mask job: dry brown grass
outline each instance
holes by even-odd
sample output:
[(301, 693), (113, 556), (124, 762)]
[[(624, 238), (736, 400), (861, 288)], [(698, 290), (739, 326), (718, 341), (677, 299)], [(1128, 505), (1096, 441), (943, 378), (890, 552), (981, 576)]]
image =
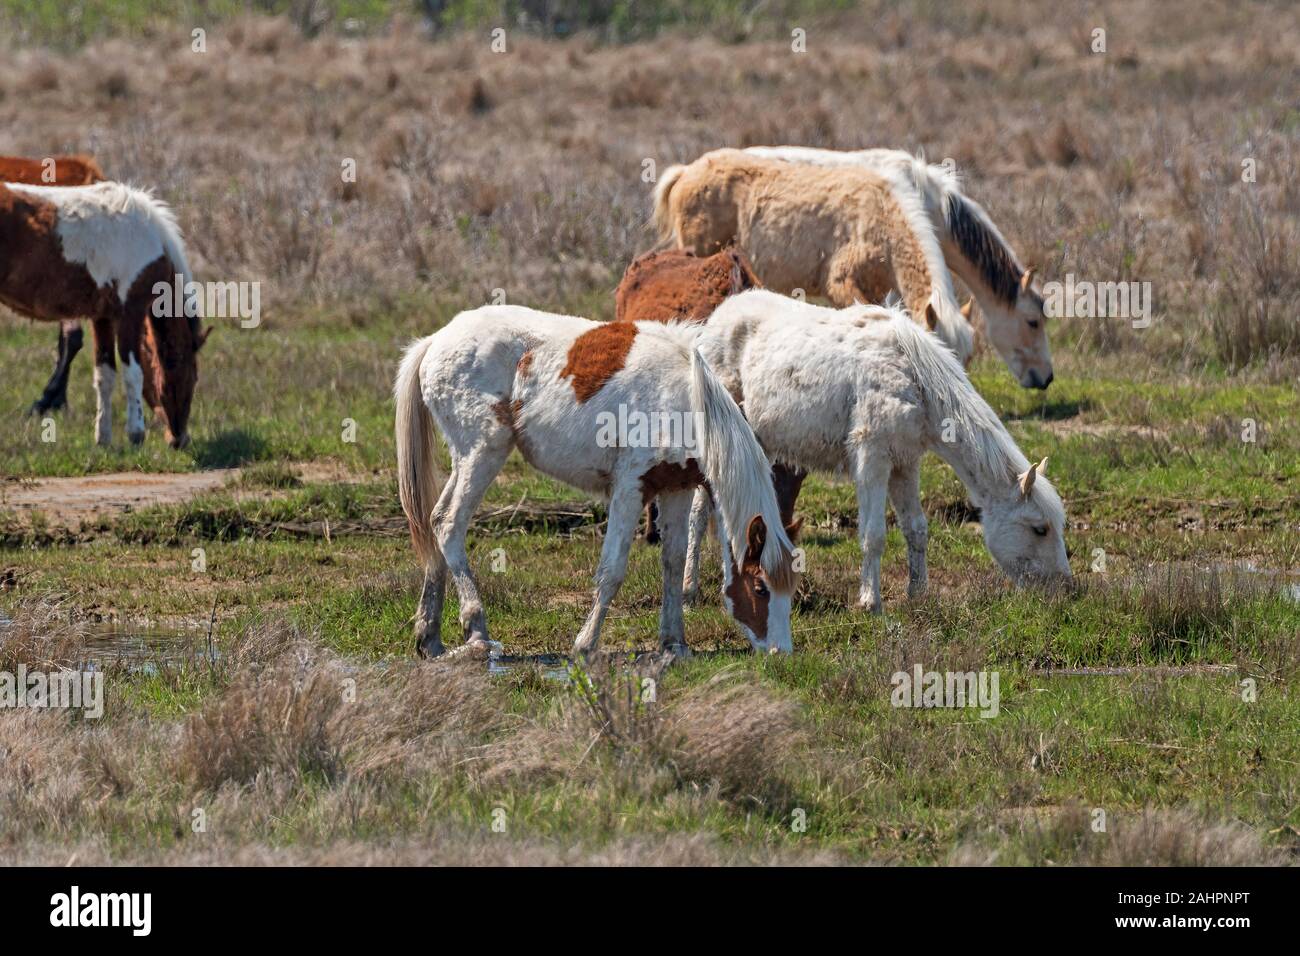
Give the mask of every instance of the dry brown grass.
[(948, 861), (951, 865), (1008, 865), (1018, 862), (994, 844), (990, 836), (1015, 834), (1017, 851), (1029, 858), (1057, 865), (1114, 866), (1274, 866), (1288, 863), (1285, 853), (1264, 845), (1255, 831), (1238, 824), (1222, 822), (1192, 810), (1154, 811), (1110, 816), (1102, 833), (1094, 830), (1094, 817), (1088, 808), (1073, 803), (1054, 812), (1038, 815), (1027, 821), (996, 825), (978, 841), (965, 843), (955, 848)]
[[(323, 33), (311, 41), (290, 21), (246, 18), (212, 30), (208, 55), (193, 54), (178, 33), (143, 41), (148, 55), (122, 56), (122, 41), (99, 41), (70, 56), (20, 49), (0, 66), (0, 150), (36, 155), (92, 149), (111, 175), (153, 186), (178, 206), (202, 276), (263, 280), (267, 316), (339, 300), (379, 309), (412, 293), (476, 305), (498, 287), (513, 301), (549, 306), (603, 299), (631, 257), (651, 244), (643, 159), (664, 167), (720, 145), (785, 142), (834, 147), (891, 145), (953, 158), (1023, 257), (1043, 264), (1045, 276), (1152, 281), (1158, 317), (1145, 332), (1115, 321), (1064, 320), (1054, 334), (1112, 351), (1137, 352), (1176, 368), (1257, 363), (1271, 380), (1295, 373), (1300, 264), (1300, 156), (1295, 147), (1296, 114), (1285, 87), (1300, 48), (1300, 9), (1274, 5), (1203, 5), (1174, 23), (1154, 0), (1055, 11), (1050, 18), (1010, 0), (975, 4), (869, 8), (809, 33), (810, 51), (794, 55), (785, 42), (722, 43), (708, 37), (669, 36), (620, 48), (512, 37), (508, 53), (496, 54), (478, 34), (429, 42), (404, 26), (362, 40)], [(1111, 53), (1092, 54), (1088, 36), (1097, 24), (1109, 31)], [(343, 184), (339, 170), (346, 157), (358, 160), (359, 182)], [(1240, 181), (1244, 158), (1256, 160), (1257, 183)]]

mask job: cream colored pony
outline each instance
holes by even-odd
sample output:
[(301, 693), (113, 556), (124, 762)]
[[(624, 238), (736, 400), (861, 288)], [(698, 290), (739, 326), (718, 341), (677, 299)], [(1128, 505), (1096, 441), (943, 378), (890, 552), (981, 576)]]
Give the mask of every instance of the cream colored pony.
[(790, 294), (824, 295), (838, 306), (883, 301), (889, 292), (897, 290), (915, 320), (924, 323), (966, 364), (973, 352), (973, 332), (959, 305), (940, 247), (920, 196), (906, 181), (892, 173), (850, 167), (830, 169), (759, 158), (733, 148), (707, 153), (688, 166), (672, 166), (663, 173), (654, 191), (654, 221), (662, 237), (697, 255), (710, 255), (733, 240), (743, 249), (766, 288)]
[(1045, 389), (1053, 380), (1053, 368), (1046, 334), (1043, 296), (1032, 284), (1033, 270), (1024, 266), (981, 205), (963, 193), (956, 173), (944, 166), (931, 164), (902, 150), (884, 149), (841, 151), (792, 146), (747, 148), (745, 154), (758, 158), (829, 167), (859, 167), (908, 181), (921, 196), (927, 214), (938, 237), (947, 267), (969, 288), (983, 313), (988, 338), (1023, 387)]

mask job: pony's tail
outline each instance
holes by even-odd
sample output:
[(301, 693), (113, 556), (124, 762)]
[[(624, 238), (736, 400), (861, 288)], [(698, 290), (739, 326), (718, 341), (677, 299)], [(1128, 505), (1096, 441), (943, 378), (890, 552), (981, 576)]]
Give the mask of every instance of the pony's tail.
[(394, 385), (396, 412), (395, 425), (399, 497), (409, 525), (412, 544), (421, 563), (427, 566), (442, 559), (432, 526), (432, 512), (441, 490), (442, 478), (434, 453), (435, 443), (434, 422), (423, 400), (419, 369), (433, 336), (431, 336), (412, 343), (404, 353)]
[(691, 347), (691, 408), (701, 424), (700, 444), (703, 470), (722, 515), (733, 560), (739, 563), (746, 550), (749, 523), (756, 516), (761, 516), (766, 527), (766, 536), (760, 562), (773, 588), (780, 590), (792, 589), (794, 585), (792, 554), (793, 546), (782, 524), (768, 460), (739, 408), (713, 373), (697, 349)]
[(676, 182), (686, 170), (686, 166), (678, 164), (668, 167), (659, 178), (653, 193), (653, 208), (652, 223), (658, 234), (661, 246), (669, 244), (676, 237), (676, 225), (673, 221), (669, 204), (671, 191)]

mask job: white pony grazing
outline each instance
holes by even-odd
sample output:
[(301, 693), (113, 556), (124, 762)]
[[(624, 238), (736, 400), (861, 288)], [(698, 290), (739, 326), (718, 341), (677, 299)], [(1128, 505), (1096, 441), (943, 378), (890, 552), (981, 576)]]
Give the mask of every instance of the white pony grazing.
[[(601, 323), (513, 306), (490, 306), (462, 313), (440, 331), (411, 345), (403, 356), (395, 385), (399, 492), (425, 576), (416, 622), (417, 652), (431, 657), (442, 653), (440, 622), (447, 570), (455, 580), (466, 644), (486, 646), (489, 633), (465, 545), (468, 526), (481, 499), (514, 447), (542, 473), (608, 499), (608, 521), (596, 578), (594, 605), (576, 640), (575, 654), (595, 650), (606, 611), (621, 585), (642, 506), (658, 496), (665, 591), (660, 620), (660, 645), (676, 654), (686, 652), (681, 593), (692, 491), (703, 484), (716, 503), (721, 518), (727, 605), (756, 651), (791, 651), (790, 604), (795, 584), (792, 545), (781, 524), (768, 462), (739, 409), (692, 346), (699, 327), (640, 323)], [(447, 441), (453, 467), (444, 488), (434, 458), (434, 425)]]
[(745, 152), (760, 158), (823, 166), (859, 166), (881, 173), (890, 173), (912, 183), (920, 196), (942, 246), (945, 262), (973, 294), (985, 317), (988, 338), (1023, 387), (1046, 389), (1054, 377), (1045, 328), (1044, 299), (1032, 284), (1033, 270), (1025, 268), (982, 206), (962, 192), (957, 174), (946, 166), (931, 164), (902, 150), (878, 149), (843, 151), (793, 146), (775, 147), (748, 147)]
[[(985, 544), (1002, 569), (1017, 583), (1043, 578), (1071, 576), (1063, 536), (1065, 515), (1059, 496), (1042, 473), (1046, 460), (1032, 467), (987, 403), (975, 391), (952, 353), (898, 309), (863, 305), (837, 310), (812, 305), (763, 290), (751, 290), (729, 298), (711, 315), (696, 344), (719, 378), (743, 406), (749, 423), (773, 461), (799, 470), (847, 471), (856, 485), (859, 508), (859, 534), (864, 555), (859, 602), (874, 611), (881, 611), (880, 562), (885, 543), (887, 493), (909, 549), (909, 596), (922, 594), (927, 582), (925, 558), (929, 530), (919, 495), (919, 461), (930, 450), (954, 468), (980, 511)], [(698, 559), (708, 516), (708, 502), (698, 500), (692, 514), (692, 540), (688, 551), (687, 592), (696, 591)]]

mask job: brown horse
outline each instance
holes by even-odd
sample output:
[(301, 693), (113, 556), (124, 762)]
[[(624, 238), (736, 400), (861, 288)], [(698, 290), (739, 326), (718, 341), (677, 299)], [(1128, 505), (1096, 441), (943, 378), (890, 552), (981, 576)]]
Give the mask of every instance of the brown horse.
[[(91, 185), (102, 181), (106, 178), (94, 159), (86, 155), (53, 156), (39, 160), (21, 157), (0, 156), (0, 182), (17, 183), (31, 185), (74, 186)], [(67, 385), (72, 361), (82, 348), (84, 335), (79, 319), (61, 320), (56, 365), (41, 397), (32, 404), (28, 414), (42, 415), (48, 411), (62, 409), (66, 404)]]
[(678, 319), (702, 323), (722, 301), (733, 294), (762, 286), (746, 258), (732, 246), (710, 256), (700, 258), (683, 250), (667, 250), (647, 253), (636, 258), (626, 271), (616, 290), (616, 321), (667, 321)]
[(0, 184), (0, 303), (29, 318), (54, 322), (83, 317), (92, 318), (96, 352), (97, 442), (107, 445), (111, 439), (111, 399), (116, 376), (115, 348), (122, 361), (127, 403), (127, 435), (134, 444), (144, 439), (143, 403), (147, 401), (164, 424), (165, 439), (177, 449), (188, 442), (187, 426), (197, 374), (196, 354), (206, 336), (200, 328), (197, 300), (184, 298), (178, 316), (171, 297), (160, 297), (156, 287), (171, 289), (177, 275), (186, 283), (192, 280), (183, 244), (172, 211), (145, 192), (110, 181), (89, 186), (59, 187)]
[[(747, 258), (732, 245), (712, 255), (700, 257), (683, 250), (652, 251), (636, 258), (627, 269), (616, 290), (616, 322), (651, 321), (665, 322), (674, 321), (705, 322), (710, 314), (729, 296), (762, 286)], [(652, 501), (645, 508), (645, 540), (651, 544), (659, 542), (656, 504)], [(774, 478), (779, 502), (788, 478), (774, 469)]]

